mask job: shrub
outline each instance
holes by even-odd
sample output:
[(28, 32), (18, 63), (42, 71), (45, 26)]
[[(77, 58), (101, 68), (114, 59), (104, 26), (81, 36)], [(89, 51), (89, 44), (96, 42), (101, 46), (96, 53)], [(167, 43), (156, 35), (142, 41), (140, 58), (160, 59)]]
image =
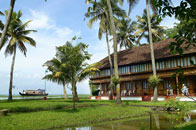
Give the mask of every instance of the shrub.
[(157, 86), (160, 81), (160, 80), (159, 76), (156, 77), (152, 75), (151, 77), (150, 75), (150, 79), (149, 77), (148, 81), (151, 87), (152, 86), (154, 87)]
[(190, 108), (189, 104), (188, 106), (186, 102), (181, 102), (173, 98), (172, 98), (168, 99), (168, 100), (165, 105), (166, 106), (168, 111), (186, 111), (190, 109)]

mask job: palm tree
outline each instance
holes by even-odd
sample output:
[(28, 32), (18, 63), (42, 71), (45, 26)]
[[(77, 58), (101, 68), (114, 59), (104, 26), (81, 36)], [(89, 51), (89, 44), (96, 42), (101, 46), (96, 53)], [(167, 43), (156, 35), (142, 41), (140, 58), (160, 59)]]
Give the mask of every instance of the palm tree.
[[(107, 0), (107, 5), (109, 10), (109, 14), (110, 22), (111, 23), (110, 26), (112, 30), (113, 40), (113, 47), (114, 63), (114, 75), (116, 76), (114, 76), (116, 80), (119, 80), (118, 67), (117, 51), (117, 42), (116, 29), (113, 17), (113, 12), (111, 4), (111, 1), (109, 0)], [(121, 100), (120, 89), (120, 85), (117, 81), (116, 87), (117, 99), (116, 103), (119, 104), (121, 104)]]
[[(111, 99), (112, 99), (113, 90), (112, 85), (112, 79), (113, 67), (111, 58), (110, 53), (110, 49), (108, 37), (111, 33), (109, 17), (109, 13), (107, 4), (105, 0), (100, 0), (99, 2), (93, 1), (88, 1), (89, 4), (93, 4), (91, 5), (93, 6), (88, 8), (88, 12), (84, 15), (88, 18), (91, 17), (91, 18), (88, 23), (89, 27), (90, 28), (91, 28), (93, 23), (99, 20), (99, 26), (98, 37), (101, 41), (102, 37), (102, 35), (104, 32), (106, 36), (106, 40), (108, 52), (108, 57), (110, 65), (110, 83), (109, 87), (111, 90), (110, 100)], [(120, 8), (115, 4), (112, 4), (112, 7), (114, 15), (113, 17), (116, 22), (117, 22), (117, 18), (115, 17), (122, 17), (126, 15), (125, 11)]]
[(134, 46), (135, 39), (135, 35), (134, 37), (133, 33), (135, 31), (135, 27), (136, 23), (134, 21), (131, 23), (130, 24), (131, 20), (132, 19), (128, 19), (122, 18), (124, 19), (120, 20), (121, 24), (122, 25), (118, 27), (117, 37), (117, 41), (119, 45), (120, 43), (120, 47), (121, 49), (124, 45), (125, 49), (133, 48), (132, 47)]
[(56, 57), (63, 60), (60, 61), (63, 63), (63, 69), (65, 73), (66, 71), (67, 76), (67, 80), (70, 81), (72, 88), (73, 99), (74, 105), (74, 110), (75, 108), (75, 102), (79, 101), (77, 93), (77, 82), (80, 82), (86, 79), (89, 75), (94, 74), (95, 71), (98, 71), (97, 67), (95, 66), (100, 65), (96, 63), (96, 64), (89, 65), (85, 62), (90, 59), (91, 56), (86, 50), (88, 46), (83, 43), (80, 43), (75, 46), (73, 46), (71, 42), (66, 42), (66, 44), (57, 48), (58, 51), (57, 52)]
[[(154, 51), (152, 37), (151, 23), (150, 20), (149, 6), (149, 2), (154, 12), (156, 12), (156, 9), (153, 3), (153, 0), (146, 0), (146, 6), (147, 16), (148, 24), (149, 36), (148, 34), (149, 38), (150, 46), (151, 56), (151, 60), (152, 64), (153, 74), (156, 79), (157, 76), (156, 75), (155, 60), (154, 55)], [(129, 0), (127, 1), (129, 4), (129, 14), (131, 10), (139, 1), (140, 0)], [(158, 97), (157, 90), (157, 85), (154, 89), (154, 93), (153, 100), (156, 101), (157, 101), (157, 95)], [(119, 0), (121, 4), (124, 0)]]
[[(23, 24), (21, 20), (20, 19), (22, 15), (21, 11), (17, 12), (19, 13), (13, 12), (12, 17), (12, 21), (11, 19), (9, 27), (7, 31), (7, 35), (9, 42), (3, 42), (2, 47), (1, 45), (0, 49), (5, 46), (6, 43), (8, 43), (7, 47), (6, 45), (5, 53), (6, 57), (8, 55), (13, 55), (11, 68), (10, 75), (9, 93), (9, 95), (8, 100), (12, 100), (12, 96), (13, 78), (14, 65), (15, 63), (16, 53), (17, 47), (26, 57), (27, 47), (26, 49), (25, 44), (28, 44), (35, 47), (36, 45), (36, 43), (33, 38), (26, 36), (32, 32), (37, 32), (34, 30), (26, 30), (27, 25), (32, 21), (28, 21)], [(8, 17), (9, 12), (6, 12), (6, 16)]]
[(43, 79), (46, 79), (50, 81), (55, 82), (59, 84), (62, 84), (63, 85), (64, 93), (64, 99), (68, 99), (67, 93), (66, 90), (66, 84), (69, 83), (68, 78), (66, 74), (67, 74), (64, 69), (64, 63), (61, 61), (63, 60), (57, 57), (53, 58), (53, 59), (46, 62), (46, 64), (45, 62), (43, 66), (46, 66), (47, 68), (51, 73), (44, 76)]
[(7, 33), (8, 29), (11, 19), (12, 15), (15, 2), (15, 0), (11, 0), (10, 3), (10, 5), (7, 17), (6, 18), (6, 22), (4, 26), (3, 31), (1, 35), (0, 44), (0, 49), (3, 45), (3, 43)]
[[(4, 26), (1, 20), (0, 21), (0, 30), (3, 30), (3, 26)], [(4, 16), (4, 15), (0, 10), (0, 16)]]
[[(144, 12), (142, 17), (138, 16), (136, 16), (138, 20), (136, 26), (137, 31), (135, 33), (135, 37), (138, 37), (137, 42), (139, 45), (140, 43), (141, 38), (145, 37), (149, 43), (149, 37), (147, 33), (148, 33), (148, 25), (147, 12), (145, 8), (144, 11)], [(160, 24), (162, 21), (162, 19), (158, 18), (156, 14), (154, 13), (153, 13), (150, 20), (151, 22), (151, 28), (152, 26), (151, 30), (153, 38), (153, 42), (157, 42), (164, 39), (164, 28), (165, 28), (164, 26), (160, 26)]]

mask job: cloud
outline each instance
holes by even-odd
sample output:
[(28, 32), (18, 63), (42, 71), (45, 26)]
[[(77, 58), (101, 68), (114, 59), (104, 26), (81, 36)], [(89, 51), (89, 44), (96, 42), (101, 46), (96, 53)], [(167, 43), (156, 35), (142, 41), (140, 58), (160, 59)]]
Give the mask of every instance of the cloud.
[(29, 24), (29, 28), (32, 29), (50, 29), (55, 27), (55, 25), (51, 19), (43, 12), (34, 10), (30, 10), (31, 15), (26, 18), (27, 19), (26, 21), (30, 19), (31, 20), (33, 21), (30, 23)]

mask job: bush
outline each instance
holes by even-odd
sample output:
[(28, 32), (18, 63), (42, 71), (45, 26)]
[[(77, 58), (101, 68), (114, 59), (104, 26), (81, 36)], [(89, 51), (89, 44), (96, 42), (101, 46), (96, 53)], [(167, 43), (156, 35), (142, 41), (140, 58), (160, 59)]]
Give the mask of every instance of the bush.
[(173, 98), (172, 98), (168, 99), (168, 100), (165, 105), (166, 106), (168, 111), (186, 111), (190, 109), (190, 108), (189, 104), (188, 106), (186, 102), (181, 102)]
[(160, 80), (159, 76), (156, 77), (152, 75), (151, 77), (150, 75), (150, 79), (149, 77), (148, 81), (151, 87), (152, 86), (154, 87), (157, 86), (160, 81)]

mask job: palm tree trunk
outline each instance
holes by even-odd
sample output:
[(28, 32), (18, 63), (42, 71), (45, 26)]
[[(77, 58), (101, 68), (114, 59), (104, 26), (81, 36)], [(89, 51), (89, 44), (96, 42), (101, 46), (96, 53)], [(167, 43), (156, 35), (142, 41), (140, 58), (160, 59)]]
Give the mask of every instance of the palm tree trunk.
[[(146, 0), (146, 9), (147, 13), (148, 25), (149, 38), (150, 44), (151, 56), (152, 66), (153, 72), (153, 76), (156, 77), (156, 73), (155, 62), (154, 54), (153, 43), (152, 39), (151, 24), (150, 19), (149, 6), (149, 2), (150, 1)], [(154, 87), (154, 92), (153, 101), (157, 101), (158, 94), (157, 93), (157, 86)]]
[(11, 0), (10, 3), (10, 5), (7, 18), (6, 17), (6, 22), (2, 32), (2, 35), (0, 41), (0, 49), (2, 45), (6, 35), (8, 28), (10, 23), (13, 10), (15, 2), (15, 0)]
[(68, 94), (67, 96), (66, 88), (65, 84), (63, 84), (64, 94), (64, 99), (68, 99)]
[(176, 82), (177, 92), (177, 96), (179, 96), (179, 83), (178, 78), (178, 74), (176, 74)]
[(8, 100), (12, 100), (12, 95), (13, 81), (13, 74), (15, 61), (16, 55), (16, 46), (15, 48), (12, 61), (10, 75), (10, 80), (9, 89), (9, 93)]
[(74, 102), (78, 102), (79, 101), (77, 93), (76, 82), (74, 80), (72, 83), (72, 88), (73, 100)]
[[(113, 49), (114, 53), (113, 51), (114, 55), (114, 70), (116, 79), (119, 79), (118, 69), (118, 65), (117, 61), (118, 63), (117, 56), (117, 40), (116, 33), (116, 29), (113, 18), (113, 14), (110, 0), (107, 0), (107, 5), (109, 9), (109, 13), (111, 25), (113, 38), (113, 47), (114, 51)], [(117, 101), (116, 103), (119, 104), (121, 104), (121, 100), (120, 89), (120, 85), (119, 83), (117, 84), (116, 85)]]
[(112, 62), (110, 54), (110, 49), (108, 37), (108, 33), (106, 29), (106, 40), (108, 52), (108, 56), (110, 67), (110, 82), (109, 87), (111, 92), (109, 96), (110, 96), (110, 100), (113, 100), (113, 91), (112, 82), (113, 68)]

